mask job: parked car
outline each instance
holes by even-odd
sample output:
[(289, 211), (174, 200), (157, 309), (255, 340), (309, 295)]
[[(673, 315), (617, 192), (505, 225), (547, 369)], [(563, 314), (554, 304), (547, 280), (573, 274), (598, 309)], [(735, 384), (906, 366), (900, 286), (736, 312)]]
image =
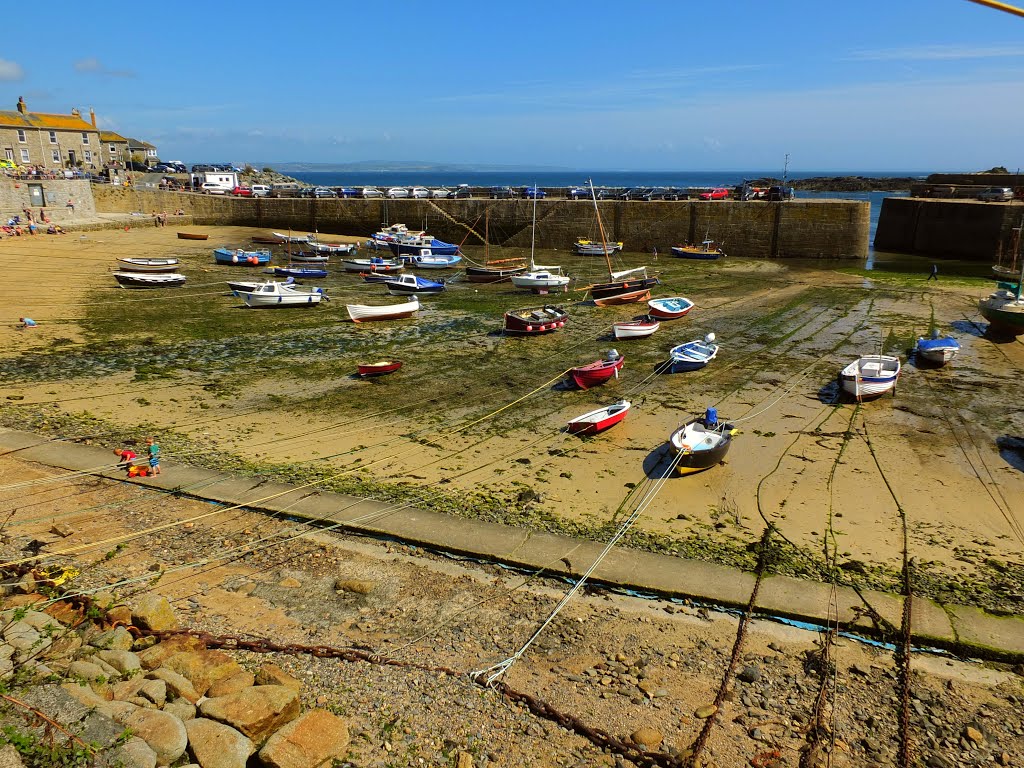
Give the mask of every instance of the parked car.
[(241, 186), (237, 186), (232, 189), (231, 194), (237, 197), (252, 197), (254, 193), (252, 189), (248, 187)]
[(311, 196), (315, 198), (335, 198), (335, 193), (331, 189), (320, 187), (312, 189)]
[(441, 187), (432, 191), (431, 197), (436, 198), (448, 198), (451, 194), (452, 190), (445, 187)]
[(150, 170), (153, 172), (163, 173), (167, 173), (174, 172), (173, 168), (163, 163), (156, 163)]
[(1011, 201), (1013, 198), (1013, 189), (1005, 187), (991, 187), (981, 191), (977, 195), (977, 199), (983, 201)]
[(134, 172), (150, 172), (150, 167), (143, 163), (139, 163), (132, 161), (126, 163), (126, 170)]
[(518, 193), (510, 187), (506, 186), (496, 186), (489, 189), (489, 197), (492, 199), (512, 199), (518, 197)]
[(566, 194), (567, 198), (575, 200), (578, 199), (590, 198), (591, 196), (590, 189), (583, 187), (568, 187)]
[(793, 199), (795, 195), (792, 187), (776, 186), (770, 186), (766, 196), (767, 201), (780, 201)]
[(535, 186), (525, 187), (522, 194), (523, 198), (532, 199), (544, 199), (546, 196), (546, 192), (540, 188)]
[(270, 193), (271, 189), (272, 188), (268, 185), (253, 184), (251, 188), (253, 198), (254, 197), (267, 197)]
[(410, 191), (410, 197), (417, 199), (425, 199), (430, 197), (430, 192), (427, 188), (423, 187), (413, 187)]
[(457, 187), (449, 192), (448, 197), (449, 199), (472, 198), (472, 191), (468, 185), (461, 184)]
[(673, 187), (665, 188), (664, 192), (663, 199), (676, 201), (687, 198), (687, 194), (685, 190)]
[(360, 196), (360, 191), (354, 188), (344, 187), (339, 187), (334, 190), (338, 198), (355, 198)]
[(387, 197), (392, 199), (401, 198), (409, 198), (409, 190), (404, 187), (391, 187), (387, 193)]
[(727, 199), (729, 196), (729, 190), (725, 188), (716, 188), (699, 193), (699, 199), (704, 200), (718, 200)]
[(217, 182), (203, 182), (198, 190), (201, 194), (221, 195), (225, 195), (232, 190)]
[(361, 191), (361, 196), (364, 198), (381, 198), (384, 196), (382, 192), (378, 188), (374, 187), (364, 187)]

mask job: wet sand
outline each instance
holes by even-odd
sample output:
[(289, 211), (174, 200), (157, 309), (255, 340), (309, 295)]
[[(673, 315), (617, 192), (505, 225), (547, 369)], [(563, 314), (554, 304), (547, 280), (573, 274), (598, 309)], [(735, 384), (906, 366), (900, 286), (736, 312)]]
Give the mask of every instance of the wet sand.
[[(213, 265), (212, 247), (246, 245), (255, 229), (188, 227), (211, 235), (209, 242), (177, 241), (174, 228), (137, 228), (0, 241), (5, 275), (0, 333), (10, 365), (0, 390), (5, 413), (24, 420), (26, 413), (92, 415), (130, 429), (172, 430), (191, 439), (204, 459), (223, 452), (253, 463), (301, 463), (379, 486), (412, 489), (425, 506), (467, 497), (491, 513), (543, 524), (547, 517), (596, 529), (610, 524), (649, 493), (635, 532), (657, 536), (682, 554), (724, 560), (739, 557), (769, 522), (810, 560), (829, 554), (849, 573), (875, 574), (889, 587), (902, 564), (904, 515), (911, 558), (953, 590), (958, 582), (983, 584), (1023, 573), (1024, 477), (996, 440), (1024, 434), (1020, 401), (1024, 345), (988, 340), (975, 304), (991, 287), (976, 281), (925, 283), (924, 276), (874, 276), (731, 258), (708, 265), (661, 258), (665, 285), (654, 295), (687, 295), (698, 307), (646, 340), (616, 341), (608, 336), (611, 322), (635, 316), (642, 307), (594, 308), (576, 295), (537, 297), (507, 287), (454, 283), (444, 298), (426, 299), (416, 320), (360, 326), (345, 322), (344, 302), (397, 303), (353, 276), (334, 274), (326, 282), (333, 302), (308, 314), (239, 310), (221, 281), (256, 272)], [(710, 404), (740, 429), (726, 463), (700, 474), (657, 482), (667, 466), (664, 442), (675, 427)], [(863, 405), (837, 401), (835, 376), (848, 361), (884, 348), (905, 361), (897, 393)], [(181, 258), (190, 283), (178, 292), (117, 290), (110, 275), (116, 256), (173, 257)], [(500, 337), (500, 309), (563, 300), (569, 301), (571, 325), (562, 333), (532, 340)], [(715, 331), (722, 347), (718, 360), (700, 372), (654, 375), (671, 346)], [(613, 346), (627, 357), (621, 378), (584, 393), (557, 385), (564, 369), (600, 358)], [(938, 328), (961, 339), (960, 357), (944, 369), (919, 369), (905, 354), (915, 338), (926, 333), (933, 317)], [(634, 409), (625, 422), (597, 438), (582, 440), (562, 432), (567, 419), (621, 398), (633, 400)], [(405, 358), (402, 372), (372, 382), (352, 377), (356, 362), (372, 357)], [(546, 251), (542, 260), (597, 274), (600, 264)], [(157, 304), (186, 330), (169, 343), (153, 311)], [(229, 337), (218, 337), (217, 318), (242, 329)], [(28, 332), (12, 328), (26, 314), (41, 324)], [(164, 439), (168, 455), (188, 462), (187, 452)], [(123, 329), (110, 333), (110, 311), (123, 312)], [(986, 604), (1015, 610), (998, 589)], [(132, 359), (159, 371), (142, 377)]]

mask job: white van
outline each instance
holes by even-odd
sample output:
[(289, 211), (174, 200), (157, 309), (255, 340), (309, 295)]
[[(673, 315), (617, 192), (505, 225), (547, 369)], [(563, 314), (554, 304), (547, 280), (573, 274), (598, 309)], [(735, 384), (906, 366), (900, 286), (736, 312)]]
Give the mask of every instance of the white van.
[(270, 193), (271, 189), (272, 188), (268, 185), (253, 184), (251, 188), (253, 197), (267, 197)]

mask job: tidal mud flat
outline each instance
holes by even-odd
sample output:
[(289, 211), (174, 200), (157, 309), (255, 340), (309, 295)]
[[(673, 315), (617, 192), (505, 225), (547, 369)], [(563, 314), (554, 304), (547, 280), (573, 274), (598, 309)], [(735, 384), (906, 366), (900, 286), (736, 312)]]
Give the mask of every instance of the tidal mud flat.
[[(247, 246), (255, 230), (210, 227), (206, 244), (177, 240), (172, 230), (141, 228), (75, 236), (23, 238), (0, 243), (5, 280), (1, 403), (5, 425), (115, 445), (157, 431), (168, 458), (292, 480), (464, 515), (606, 540), (639, 494), (658, 488), (624, 544), (752, 568), (754, 546), (769, 523), (782, 535), (777, 571), (899, 592), (905, 533), (918, 594), (1019, 614), (1024, 593), (1022, 462), (1015, 440), (1024, 433), (1020, 402), (1024, 346), (987, 339), (975, 303), (993, 284), (967, 278), (926, 283), (926, 275), (870, 272), (728, 258), (709, 264), (626, 252), (622, 267), (646, 264), (662, 274), (657, 296), (686, 295), (697, 308), (645, 340), (614, 341), (610, 325), (644, 311), (639, 305), (597, 309), (579, 292), (538, 297), (507, 286), (453, 282), (445, 294), (424, 299), (416, 319), (356, 326), (347, 321), (343, 304), (400, 302), (334, 267), (323, 282), (332, 302), (310, 310), (252, 311), (226, 292), (225, 279), (258, 279), (258, 270), (213, 265), (213, 246)], [(711, 405), (740, 429), (725, 464), (698, 475), (659, 480), (667, 466), (665, 442), (672, 428)], [(901, 356), (905, 366), (895, 396), (861, 404), (841, 400), (834, 377), (851, 359), (880, 351)], [(178, 257), (189, 282), (181, 289), (130, 291), (117, 288), (109, 274), (116, 256)], [(505, 309), (555, 302), (568, 308), (570, 322), (564, 330), (537, 339), (499, 335)], [(701, 371), (671, 375), (656, 373), (671, 346), (715, 332), (722, 347), (717, 360)], [(625, 397), (635, 404), (627, 421), (601, 436), (584, 440), (563, 433), (567, 419)], [(627, 357), (621, 376), (601, 387), (581, 392), (561, 384), (565, 370), (603, 357), (612, 346)], [(906, 353), (932, 326), (959, 337), (964, 351), (945, 369), (919, 368)], [(545, 250), (536, 259), (563, 267), (583, 285), (603, 278), (604, 260)], [(357, 362), (398, 356), (405, 364), (397, 374), (369, 381), (353, 377)], [(50, 290), (27, 298), (23, 287), (45, 261)], [(10, 328), (25, 314), (40, 322), (31, 332)], [(527, 255), (521, 250), (492, 251), (491, 259)], [(467, 247), (467, 256), (482, 262), (482, 247)]]

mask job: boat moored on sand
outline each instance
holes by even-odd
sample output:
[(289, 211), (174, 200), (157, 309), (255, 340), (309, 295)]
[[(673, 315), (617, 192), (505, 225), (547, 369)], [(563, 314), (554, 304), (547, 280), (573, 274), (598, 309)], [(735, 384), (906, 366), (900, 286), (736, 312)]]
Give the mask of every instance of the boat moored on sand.
[(623, 421), (629, 412), (631, 405), (629, 401), (624, 400), (587, 413), (570, 420), (566, 426), (569, 433), (583, 436), (597, 434)]
[(890, 391), (894, 392), (901, 370), (900, 360), (896, 357), (875, 354), (863, 356), (847, 365), (839, 374), (839, 381), (843, 390), (859, 401), (869, 398), (877, 397)]
[(731, 446), (732, 438), (736, 431), (733, 425), (718, 421), (716, 408), (708, 408), (704, 416), (692, 420), (677, 428), (669, 437), (669, 447), (674, 456), (675, 467), (679, 474), (684, 475), (696, 473), (715, 466), (723, 461)]
[(546, 305), (539, 307), (534, 307), (512, 310), (505, 313), (504, 318), (504, 330), (505, 334), (526, 335), (537, 335), (557, 331), (566, 325), (568, 318), (566, 311), (561, 306)]

